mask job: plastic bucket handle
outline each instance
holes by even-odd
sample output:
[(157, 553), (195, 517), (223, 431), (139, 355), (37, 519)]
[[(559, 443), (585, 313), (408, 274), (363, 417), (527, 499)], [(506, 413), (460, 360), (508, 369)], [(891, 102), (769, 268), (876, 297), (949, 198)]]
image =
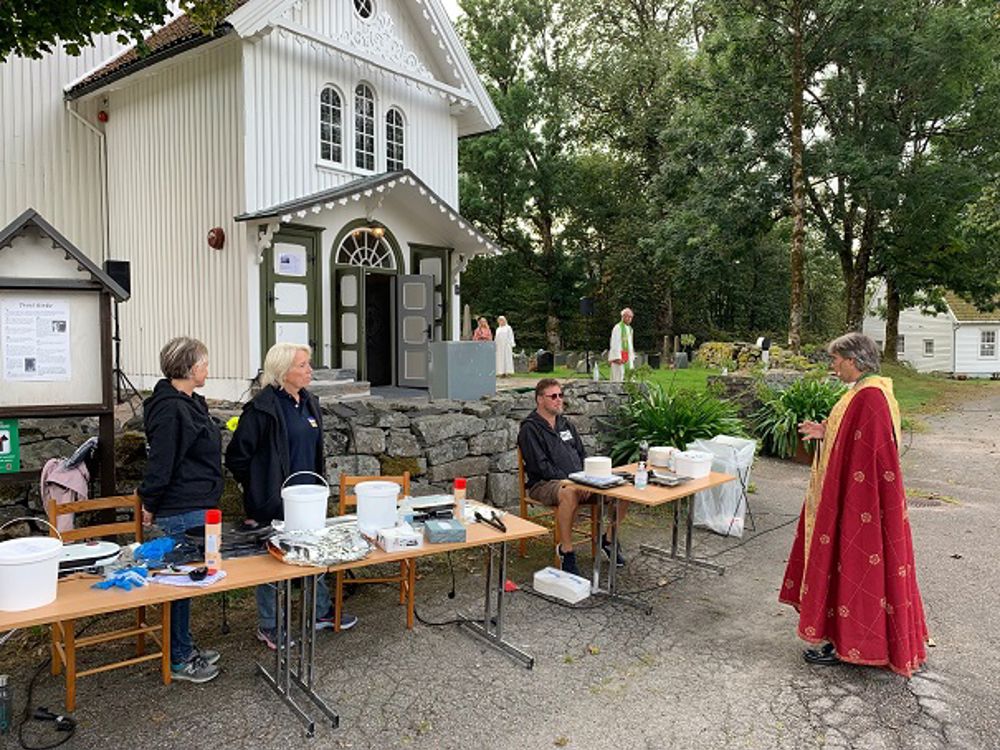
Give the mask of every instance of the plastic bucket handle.
[(15, 517), (0, 525), (0, 531), (16, 521), (31, 521), (42, 522), (49, 526), (52, 530), (56, 532), (61, 543), (65, 543), (62, 536), (61, 532), (46, 519), (39, 517)]
[(322, 476), (317, 473), (310, 471), (299, 471), (293, 473), (287, 477), (281, 485), (281, 489), (283, 489), (289, 480), (295, 476), (303, 474), (308, 474), (313, 476), (319, 479), (327, 488), (329, 493), (330, 486), (326, 479)]

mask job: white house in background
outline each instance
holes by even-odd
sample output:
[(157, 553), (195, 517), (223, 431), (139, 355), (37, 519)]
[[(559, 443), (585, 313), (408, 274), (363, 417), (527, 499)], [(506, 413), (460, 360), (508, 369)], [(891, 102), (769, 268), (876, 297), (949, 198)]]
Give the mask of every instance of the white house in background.
[[(971, 377), (991, 377), (1000, 372), (1000, 309), (984, 313), (949, 291), (945, 296), (947, 311), (942, 313), (926, 314), (916, 307), (901, 310), (899, 318), (897, 352), (900, 360), (908, 362), (919, 372), (942, 372)], [(874, 311), (885, 309), (885, 290), (883, 286), (874, 296), (863, 324), (863, 331), (882, 346), (885, 339), (885, 320)]]
[(353, 370), (374, 384), (426, 385), (428, 339), (458, 339), (459, 276), (472, 256), (498, 249), (458, 213), (458, 138), (498, 128), (500, 119), (439, 0), (240, 0), (212, 36), (203, 36), (183, 14), (149, 36), (147, 56), (100, 39), (98, 51), (78, 60), (57, 52), (40, 61), (14, 59), (0, 65), (0, 134), (0, 228), (29, 207), (37, 209), (95, 261), (129, 261), (132, 298), (120, 307), (123, 369), (139, 387), (150, 387), (159, 376), (158, 351), (166, 340), (182, 333), (203, 339), (211, 350), (211, 376), (205, 395), (237, 399), (257, 372), (267, 347), (280, 339), (312, 343), (316, 364)]

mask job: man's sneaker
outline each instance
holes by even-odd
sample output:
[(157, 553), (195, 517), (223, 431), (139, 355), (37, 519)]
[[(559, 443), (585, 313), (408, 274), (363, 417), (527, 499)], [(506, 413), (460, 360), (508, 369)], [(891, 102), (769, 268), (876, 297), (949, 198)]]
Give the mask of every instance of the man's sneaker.
[(575, 551), (564, 552), (561, 547), (557, 547), (558, 553), (561, 563), (561, 569), (568, 573), (579, 576), (580, 574), (579, 570), (577, 566)]
[[(602, 538), (601, 543), (601, 548), (606, 560), (610, 561), (612, 558), (612, 546), (610, 541), (605, 538)], [(626, 563), (626, 559), (623, 554), (621, 545), (619, 542), (616, 546), (617, 555), (616, 556), (616, 567), (621, 568), (625, 567)]]
[(218, 651), (211, 649), (201, 649), (196, 646), (194, 648), (194, 655), (199, 657), (209, 665), (215, 665), (220, 660), (221, 655)]
[(174, 681), (186, 681), (198, 684), (214, 680), (219, 674), (219, 667), (208, 663), (195, 653), (185, 663), (171, 665), (171, 676)]
[[(334, 629), (334, 612), (332, 608), (325, 615), (317, 617), (315, 624), (315, 630)], [(342, 611), (340, 621), (340, 631), (348, 630), (355, 626), (358, 621), (358, 617), (345, 611)]]
[[(271, 650), (277, 650), (278, 639), (277, 636), (277, 630), (274, 628), (263, 628), (259, 627), (256, 634), (257, 639), (261, 641)], [(293, 647), (296, 645), (294, 639), (289, 645)]]

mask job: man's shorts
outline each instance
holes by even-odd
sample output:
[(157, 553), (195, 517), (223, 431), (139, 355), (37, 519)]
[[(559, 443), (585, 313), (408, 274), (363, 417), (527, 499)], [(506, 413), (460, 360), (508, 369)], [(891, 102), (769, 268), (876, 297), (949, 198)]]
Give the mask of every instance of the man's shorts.
[[(570, 484), (569, 480), (543, 480), (532, 486), (528, 491), (528, 496), (534, 500), (542, 503), (547, 506), (555, 507), (559, 505), (558, 493), (563, 484)], [(587, 492), (581, 488), (577, 488), (581, 491), (587, 494), (579, 500), (579, 504), (590, 504), (596, 502), (596, 493)]]

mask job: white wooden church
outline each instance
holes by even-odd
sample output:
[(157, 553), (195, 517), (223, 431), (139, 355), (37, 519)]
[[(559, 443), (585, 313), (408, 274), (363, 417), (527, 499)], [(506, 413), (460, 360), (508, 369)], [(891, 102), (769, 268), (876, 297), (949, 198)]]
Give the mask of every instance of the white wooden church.
[(0, 228), (31, 207), (97, 263), (128, 260), (131, 298), (120, 306), (123, 369), (140, 388), (150, 388), (159, 376), (158, 351), (170, 337), (185, 334), (203, 339), (209, 347), (211, 378), (203, 392), (210, 397), (238, 399), (258, 370), (267, 347), (276, 341), (306, 341), (314, 347), (314, 365), (352, 369), (374, 384), (426, 385), (427, 341), (459, 338), (459, 277), (471, 257), (498, 249), (458, 213), (458, 139), (495, 129), (501, 121), (439, 0), (242, 0), (211, 36), (202, 35), (185, 15), (179, 16), (150, 36), (145, 57), (104, 37), (77, 59), (58, 51), (38, 61), (13, 58), (0, 65)]

